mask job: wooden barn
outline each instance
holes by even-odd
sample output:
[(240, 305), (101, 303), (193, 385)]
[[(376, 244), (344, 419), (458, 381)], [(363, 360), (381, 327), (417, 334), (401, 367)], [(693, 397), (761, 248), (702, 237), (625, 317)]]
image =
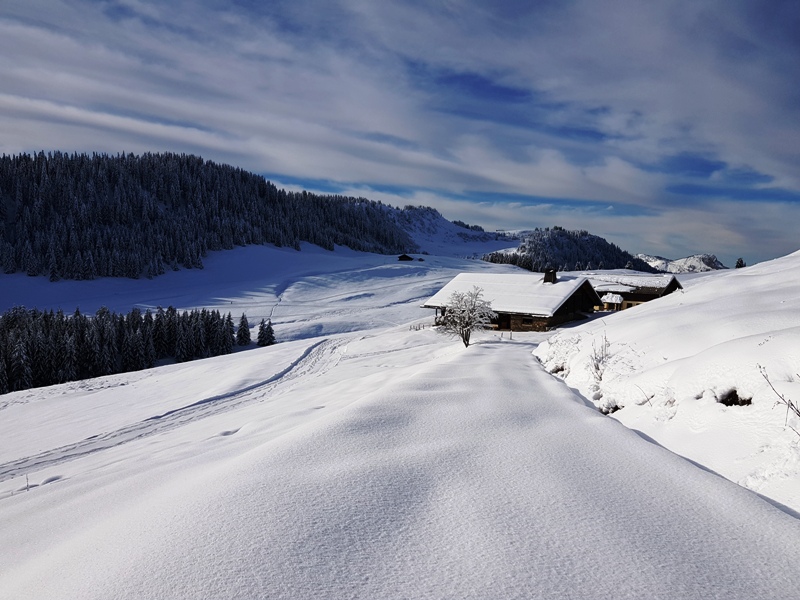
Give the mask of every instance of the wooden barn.
[(583, 318), (602, 302), (586, 277), (558, 276), (553, 272), (545, 276), (535, 273), (503, 274), (479, 273), (460, 273), (421, 306), (436, 310), (436, 320), (444, 314), (452, 292), (469, 292), (476, 286), (482, 290), (484, 299), (490, 302), (493, 310), (498, 314), (492, 324), (495, 329), (517, 331), (545, 331), (566, 322)]
[(620, 310), (632, 307), (667, 295), (679, 289), (683, 289), (681, 284), (673, 274), (652, 274), (624, 272), (618, 273), (606, 272), (598, 273), (584, 273), (599, 296), (604, 300), (597, 308), (603, 307), (608, 310)]

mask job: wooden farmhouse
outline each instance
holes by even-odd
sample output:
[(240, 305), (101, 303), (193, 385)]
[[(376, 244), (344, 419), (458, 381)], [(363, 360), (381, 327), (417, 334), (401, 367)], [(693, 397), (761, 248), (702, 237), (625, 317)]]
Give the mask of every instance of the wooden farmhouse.
[(544, 331), (566, 322), (583, 318), (602, 302), (586, 277), (557, 275), (553, 271), (544, 276), (538, 273), (512, 274), (480, 273), (460, 273), (421, 306), (436, 310), (437, 322), (444, 314), (452, 292), (469, 292), (475, 287), (480, 288), (484, 299), (490, 303), (497, 316), (492, 325), (495, 329), (517, 331)]
[(595, 308), (599, 309), (612, 310), (620, 310), (632, 307), (669, 294), (679, 289), (683, 289), (681, 284), (673, 274), (651, 274), (623, 272), (622, 273), (602, 272), (600, 273), (584, 273), (597, 293), (601, 298), (601, 304)]

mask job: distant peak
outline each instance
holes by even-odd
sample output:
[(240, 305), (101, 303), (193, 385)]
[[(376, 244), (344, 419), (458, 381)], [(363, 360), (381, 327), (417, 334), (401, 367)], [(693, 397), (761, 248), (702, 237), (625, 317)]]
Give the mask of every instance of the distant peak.
[(701, 253), (689, 256), (684, 258), (673, 260), (662, 257), (643, 254), (638, 254), (637, 257), (644, 261), (657, 270), (670, 273), (683, 273), (704, 272), (727, 269), (728, 267), (721, 263), (714, 254)]

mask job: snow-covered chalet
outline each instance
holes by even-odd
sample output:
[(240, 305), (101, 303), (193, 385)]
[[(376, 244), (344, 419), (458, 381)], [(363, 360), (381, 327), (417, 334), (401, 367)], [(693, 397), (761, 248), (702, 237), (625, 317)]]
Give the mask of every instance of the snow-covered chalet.
[(546, 273), (504, 274), (473, 272), (459, 274), (423, 304), (423, 308), (436, 309), (436, 320), (444, 315), (452, 292), (466, 293), (476, 287), (482, 290), (482, 297), (490, 303), (497, 316), (492, 325), (495, 329), (517, 331), (544, 331), (568, 321), (584, 318), (585, 314), (593, 312), (595, 306), (603, 305), (599, 297), (586, 277), (580, 276), (558, 275), (553, 271)]

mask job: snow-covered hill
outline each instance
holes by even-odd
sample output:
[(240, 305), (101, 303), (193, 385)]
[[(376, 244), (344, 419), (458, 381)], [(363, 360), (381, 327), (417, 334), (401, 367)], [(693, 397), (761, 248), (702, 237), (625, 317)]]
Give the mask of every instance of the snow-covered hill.
[(447, 220), (434, 208), (406, 206), (398, 215), (398, 223), (424, 254), (444, 256), (469, 257), (477, 258), (487, 253), (515, 246), (519, 238), (513, 234), (502, 234), (471, 230), (455, 224)]
[(679, 259), (673, 260), (657, 256), (653, 256), (644, 254), (637, 254), (636, 257), (642, 260), (658, 271), (678, 274), (704, 272), (726, 269), (728, 268), (719, 261), (715, 255), (709, 254), (699, 254)]
[(484, 260), (499, 264), (513, 264), (534, 272), (540, 272), (551, 268), (559, 271), (628, 268), (644, 271), (651, 270), (647, 264), (601, 237), (590, 234), (584, 230), (570, 231), (558, 226), (552, 228), (536, 229), (522, 236), (517, 248), (512, 251), (505, 249), (485, 255)]
[[(543, 344), (551, 334), (481, 333), (469, 348), (432, 330), (432, 315), (419, 305), (459, 271), (513, 272), (514, 267), (432, 254), (413, 261), (340, 249), (334, 252), (253, 246), (210, 255), (203, 270), (174, 271), (154, 280), (49, 281), (22, 275), (0, 276), (3, 304), (93, 310), (104, 304), (116, 310), (172, 304), (181, 309), (203, 306), (258, 318), (271, 316), (280, 344), (214, 358), (0, 396), (0, 596), (1, 600), (208, 598), (685, 598), (793, 598), (800, 587), (800, 544), (798, 446), (748, 365), (764, 363), (779, 390), (796, 396), (798, 276), (800, 256), (693, 280), (684, 292), (565, 331)], [(544, 369), (532, 355), (538, 344), (546, 354), (563, 354), (568, 383), (626, 406), (609, 419)], [(582, 386), (585, 353), (605, 328), (610, 347), (599, 389)], [(676, 451), (735, 480), (743, 464), (754, 477), (742, 483), (790, 507), (778, 508), (756, 494), (662, 448), (687, 439)], [(715, 401), (732, 384), (743, 398), (752, 392), (753, 405), (724, 407)], [(434, 230), (429, 239), (448, 245)], [(640, 386), (649, 398), (635, 401)]]
[(786, 410), (776, 407), (777, 396), (759, 370), (763, 366), (776, 390), (800, 404), (800, 252), (783, 258), (685, 282), (685, 290), (620, 313), (609, 314), (584, 325), (558, 333), (535, 351), (546, 367), (589, 398), (619, 421), (649, 436), (670, 449), (697, 462), (734, 481), (800, 510), (800, 436), (800, 421), (791, 415), (785, 425)]

